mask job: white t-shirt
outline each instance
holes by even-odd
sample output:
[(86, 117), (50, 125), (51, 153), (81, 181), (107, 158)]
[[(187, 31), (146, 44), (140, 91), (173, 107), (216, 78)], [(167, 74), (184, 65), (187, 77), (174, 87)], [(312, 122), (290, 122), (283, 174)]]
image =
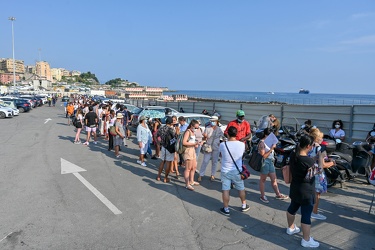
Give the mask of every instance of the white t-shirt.
[[(243, 142), (237, 141), (226, 141), (227, 145), (230, 152), (238, 167), (241, 172), (242, 170), (242, 163), (243, 165), (242, 158), (243, 154), (245, 150), (245, 145)], [(224, 142), (220, 144), (219, 151), (221, 154), (222, 159), (221, 160), (221, 172), (225, 173), (229, 172), (233, 170), (237, 170), (237, 169), (230, 155), (229, 154)]]
[(336, 131), (335, 129), (331, 129), (330, 132), (330, 136), (334, 138), (338, 138), (345, 137), (345, 133), (344, 130), (341, 129), (336, 132)]

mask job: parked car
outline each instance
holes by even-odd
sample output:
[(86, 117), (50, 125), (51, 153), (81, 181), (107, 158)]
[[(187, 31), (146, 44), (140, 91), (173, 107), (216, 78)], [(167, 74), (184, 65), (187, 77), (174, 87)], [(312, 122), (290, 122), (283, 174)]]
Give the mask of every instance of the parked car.
[(179, 112), (174, 109), (168, 107), (160, 106), (147, 106), (143, 107), (137, 107), (133, 112), (133, 118), (131, 122), (131, 128), (136, 129), (139, 123), (139, 119), (141, 116), (145, 116), (149, 119), (158, 118), (162, 118), (166, 116), (166, 115), (170, 115), (179, 114), (177, 113)]
[(9, 101), (4, 101), (0, 100), (0, 107), (9, 108), (11, 108), (13, 112), (13, 116), (17, 116), (19, 115), (19, 111), (15, 106), (13, 102)]
[(28, 100), (18, 98), (6, 97), (0, 97), (1, 100), (6, 101), (12, 101), (19, 111), (21, 113), (27, 112), (31, 110), (31, 105), (28, 101)]
[(7, 117), (13, 117), (13, 112), (12, 108), (0, 106), (0, 119), (3, 119)]
[(69, 102), (70, 98), (67, 96), (63, 96), (61, 101), (64, 102)]

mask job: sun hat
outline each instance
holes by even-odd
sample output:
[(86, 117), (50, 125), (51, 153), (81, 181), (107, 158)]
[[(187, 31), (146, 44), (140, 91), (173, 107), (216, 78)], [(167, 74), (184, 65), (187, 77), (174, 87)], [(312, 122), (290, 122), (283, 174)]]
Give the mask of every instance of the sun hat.
[(236, 116), (245, 116), (245, 112), (242, 110), (238, 110), (236, 114)]
[(122, 119), (123, 118), (123, 114), (122, 113), (118, 113), (116, 116), (117, 119)]
[(209, 120), (212, 121), (217, 121), (220, 119), (216, 116), (211, 116)]

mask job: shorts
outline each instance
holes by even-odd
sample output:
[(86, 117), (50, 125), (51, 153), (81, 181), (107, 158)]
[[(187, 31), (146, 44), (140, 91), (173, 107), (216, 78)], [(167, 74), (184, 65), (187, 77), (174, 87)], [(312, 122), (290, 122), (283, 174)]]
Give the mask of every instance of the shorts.
[(96, 133), (96, 127), (90, 128), (92, 127), (86, 126), (86, 132), (91, 132)]
[(144, 144), (142, 141), (142, 147), (140, 149), (140, 154), (144, 155), (145, 154), (147, 153), (148, 147), (148, 143)]
[(161, 148), (161, 152), (160, 159), (164, 161), (174, 161), (175, 155), (175, 153), (170, 153), (166, 148), (162, 147)]
[(123, 139), (119, 136), (115, 136), (114, 145), (117, 146), (121, 146), (121, 145), (123, 141)]
[(261, 168), (260, 173), (266, 175), (270, 173), (275, 173), (275, 167), (273, 161), (273, 159), (267, 158), (264, 161), (264, 163), (262, 167)]
[(240, 175), (237, 169), (224, 173), (225, 172), (221, 172), (221, 176), (222, 188), (223, 191), (226, 191), (231, 189), (231, 184), (233, 183), (235, 188), (239, 191), (241, 191), (245, 189), (244, 185), (244, 181), (242, 180)]
[(187, 147), (184, 153), (183, 154), (183, 159), (186, 160), (196, 160), (196, 156), (195, 147)]

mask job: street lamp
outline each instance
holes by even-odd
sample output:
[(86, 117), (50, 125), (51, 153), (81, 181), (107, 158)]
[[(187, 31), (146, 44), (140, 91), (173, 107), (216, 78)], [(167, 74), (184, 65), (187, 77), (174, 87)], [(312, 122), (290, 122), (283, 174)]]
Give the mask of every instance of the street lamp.
[(10, 20), (12, 23), (12, 46), (13, 62), (13, 81), (14, 89), (16, 84), (15, 69), (15, 58), (14, 41), (14, 29), (13, 24), (16, 19), (15, 17), (9, 17), (8, 20)]

